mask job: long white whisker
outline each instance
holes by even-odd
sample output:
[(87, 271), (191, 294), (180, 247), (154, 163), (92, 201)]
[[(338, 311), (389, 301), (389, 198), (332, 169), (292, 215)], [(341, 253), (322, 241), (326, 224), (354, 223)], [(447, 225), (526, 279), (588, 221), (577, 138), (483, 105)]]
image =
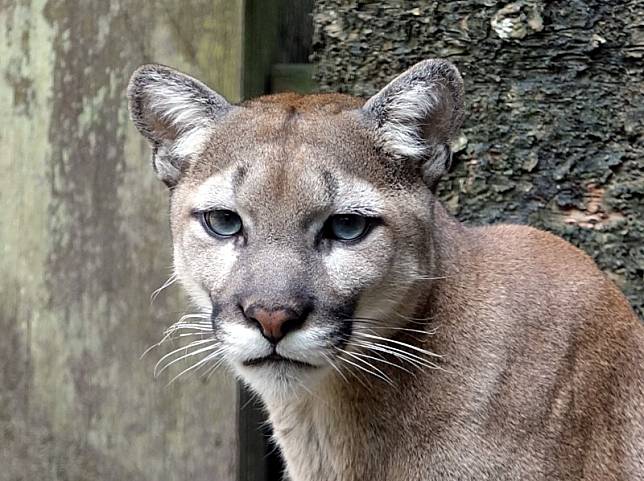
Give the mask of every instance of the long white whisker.
[(346, 377), (336, 365), (330, 358), (329, 356), (322, 352), (321, 354), (322, 356), (326, 361), (344, 380), (344, 381), (348, 383), (348, 379)]
[(209, 345), (211, 346), (204, 347), (196, 350), (174, 359), (166, 364), (157, 372), (155, 372), (155, 377), (157, 377), (171, 366), (176, 363), (188, 358), (199, 354), (205, 352), (217, 349), (218, 346), (214, 345)]
[(379, 369), (375, 367), (366, 361), (356, 356), (352, 353), (348, 351), (338, 348), (338, 350), (344, 353), (365, 364), (376, 371), (378, 372), (375, 372), (369, 369), (365, 368), (358, 364), (356, 364), (349, 360), (344, 358), (345, 361), (353, 365), (357, 368), (382, 380), (392, 386), (395, 386), (390, 378)]
[(412, 372), (400, 365), (389, 361), (381, 357), (377, 357), (373, 356), (363, 353), (357, 353), (357, 352), (353, 354), (355, 354), (361, 357), (363, 357), (374, 360), (375, 361), (381, 362), (391, 366), (399, 369), (410, 374), (415, 375)]
[(166, 340), (167, 336), (164, 336), (160, 341), (150, 346), (140, 355), (139, 360), (141, 360), (151, 351), (157, 347), (158, 347)]
[[(143, 359), (150, 351), (164, 343), (176, 332), (180, 330), (196, 330), (206, 332), (213, 331), (210, 322), (185, 323), (184, 321), (188, 319), (195, 319), (199, 318), (204, 319), (209, 319), (209, 316), (205, 314), (195, 313), (183, 315), (179, 320), (164, 330), (162, 339), (148, 347), (141, 355), (139, 359)], [(170, 280), (168, 278), (167, 284)], [(180, 338), (183, 335), (179, 335)]]
[(439, 366), (416, 355), (391, 346), (388, 346), (367, 341), (354, 340), (353, 342), (357, 345), (364, 347), (368, 349), (385, 353), (406, 361), (416, 367), (426, 367), (432, 369), (437, 369)]
[(190, 329), (202, 331), (212, 331), (212, 325), (209, 323), (176, 323), (166, 329), (165, 334), (169, 333), (172, 334), (178, 330), (185, 329)]
[[(182, 376), (182, 375), (199, 367), (210, 361), (221, 353), (222, 349), (221, 348), (208, 355), (191, 366), (185, 369), (175, 376), (167, 383), (166, 387), (170, 385), (177, 379)], [(193, 355), (198, 353), (196, 351)]]
[[(224, 363), (225, 359), (223, 355), (217, 362), (204, 373), (204, 378), (207, 380), (211, 377), (216, 370)], [(222, 353), (225, 352), (225, 347), (222, 352)]]
[(369, 329), (381, 329), (414, 333), (426, 335), (431, 335), (435, 334), (435, 329), (427, 330), (414, 329), (410, 328), (389, 326), (387, 325), (374, 325), (377, 324), (381, 324), (380, 321), (374, 319), (360, 318), (352, 318), (350, 319), (359, 322), (363, 322), (369, 325)]
[[(390, 345), (379, 342), (374, 342), (369, 340), (359, 339), (354, 339), (354, 343), (361, 343), (366, 346), (377, 346), (383, 349), (387, 349), (392, 352), (399, 353), (417, 361), (422, 362), (429, 363), (433, 365), (433, 362), (413, 352), (410, 352), (395, 346)], [(356, 332), (354, 333), (359, 337), (360, 333)]]
[[(369, 387), (358, 374), (361, 374), (356, 372), (348, 367), (347, 372), (355, 378), (364, 388), (368, 390), (370, 389)], [(354, 366), (356, 365), (341, 356), (337, 358), (337, 359), (350, 365), (350, 366)]]
[(187, 319), (193, 319), (197, 318), (202, 319), (210, 319), (210, 315), (203, 313), (189, 313), (191, 314), (186, 314), (181, 317), (177, 322), (181, 322)]
[(163, 290), (169, 287), (177, 281), (177, 276), (176, 274), (172, 274), (160, 287), (153, 291), (150, 297), (150, 303), (152, 304)]
[(434, 320), (435, 316), (419, 318), (407, 316), (400, 313), (396, 311), (393, 311), (394, 314), (403, 319), (412, 322), (412, 323), (426, 325), (427, 322), (432, 322), (430, 321)]
[(421, 348), (399, 341), (371, 334), (356, 332), (356, 334), (365, 337), (385, 342), (390, 342), (397, 345), (408, 348), (421, 353), (429, 356), (441, 358), (443, 356)]
[(174, 350), (160, 358), (158, 362), (155, 364), (154, 371), (155, 378), (156, 376), (157, 369), (159, 365), (163, 363), (163, 361), (177, 353), (183, 351), (187, 352), (190, 348), (202, 345), (206, 343), (211, 343), (215, 342), (215, 339), (206, 339), (204, 340), (200, 340), (194, 341), (185, 346), (182, 346)]

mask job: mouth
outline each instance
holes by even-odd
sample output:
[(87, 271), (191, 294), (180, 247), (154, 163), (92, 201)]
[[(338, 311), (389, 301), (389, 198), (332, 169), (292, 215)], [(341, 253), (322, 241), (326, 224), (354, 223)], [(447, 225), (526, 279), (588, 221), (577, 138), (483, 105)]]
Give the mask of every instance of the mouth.
[(300, 368), (313, 368), (317, 367), (311, 364), (282, 356), (276, 353), (269, 354), (271, 355), (258, 358), (247, 360), (243, 362), (243, 365), (249, 367), (258, 366), (262, 366), (274, 364), (285, 365), (289, 365)]

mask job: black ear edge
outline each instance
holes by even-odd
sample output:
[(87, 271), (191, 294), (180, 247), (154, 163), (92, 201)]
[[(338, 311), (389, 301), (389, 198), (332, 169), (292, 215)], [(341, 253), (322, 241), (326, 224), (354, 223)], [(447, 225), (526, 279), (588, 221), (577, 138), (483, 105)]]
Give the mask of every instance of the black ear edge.
[(141, 66), (134, 71), (129, 81), (127, 89), (128, 107), (133, 123), (152, 148), (152, 166), (158, 178), (170, 189), (177, 184), (188, 165), (187, 158), (199, 151), (208, 139), (212, 124), (232, 107), (225, 99), (198, 80), (172, 68), (159, 64), (147, 64)]
[(157, 75), (170, 74), (175, 70), (170, 67), (159, 64), (145, 64), (138, 67), (132, 74), (128, 83), (127, 90), (128, 105), (131, 119), (141, 134), (149, 141), (153, 144), (153, 148), (161, 141), (153, 135), (153, 131), (149, 127), (149, 123), (145, 117), (145, 109), (144, 105), (147, 100), (145, 93), (146, 87), (151, 83), (149, 79)]
[(233, 107), (225, 99), (202, 82), (173, 68), (160, 64), (144, 64), (134, 71), (128, 84), (127, 93), (130, 115), (137, 128), (154, 146), (168, 139), (154, 130), (164, 124), (175, 131), (174, 138), (185, 132), (204, 125), (222, 116)]

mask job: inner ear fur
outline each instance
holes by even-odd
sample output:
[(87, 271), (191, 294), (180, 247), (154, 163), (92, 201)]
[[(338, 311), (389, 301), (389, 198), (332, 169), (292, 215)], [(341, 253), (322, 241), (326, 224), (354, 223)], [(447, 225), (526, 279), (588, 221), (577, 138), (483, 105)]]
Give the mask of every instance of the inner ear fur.
[(201, 82), (172, 68), (156, 64), (140, 66), (131, 77), (128, 87), (128, 95), (130, 115), (136, 127), (151, 144), (153, 151), (153, 166), (160, 179), (169, 186), (176, 185), (185, 166), (185, 160), (198, 151), (200, 147), (207, 138), (208, 128), (231, 109), (231, 105), (220, 95)]
[(463, 98), (463, 81), (456, 67), (448, 61), (430, 59), (418, 63), (397, 77), (379, 92), (368, 100), (362, 108), (363, 115), (372, 121), (375, 129), (375, 138), (381, 148), (391, 156), (421, 163), (423, 178), (432, 189), (438, 180), (449, 168), (451, 160), (450, 144), (461, 125), (464, 117)]

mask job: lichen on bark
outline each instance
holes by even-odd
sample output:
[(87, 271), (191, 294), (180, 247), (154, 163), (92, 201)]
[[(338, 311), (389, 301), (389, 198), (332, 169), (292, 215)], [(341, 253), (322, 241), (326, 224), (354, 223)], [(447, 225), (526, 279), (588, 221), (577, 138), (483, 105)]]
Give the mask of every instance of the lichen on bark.
[(415, 62), (432, 57), (448, 58), (460, 68), (466, 84), (467, 119), (456, 147), (453, 169), (442, 182), (438, 192), (450, 211), (469, 224), (512, 222), (529, 224), (559, 234), (590, 254), (604, 271), (622, 288), (640, 316), (644, 316), (644, 105), (641, 98), (644, 87), (644, 31), (640, 20), (644, 17), (644, 3), (623, 1), (548, 1), (528, 0), (513, 2), (491, 0), (450, 2), (422, 1), (367, 2), (354, 0), (317, 0), (314, 15), (315, 31), (313, 60), (317, 67), (316, 78), (322, 90), (347, 92), (364, 96), (373, 94), (391, 78)]

